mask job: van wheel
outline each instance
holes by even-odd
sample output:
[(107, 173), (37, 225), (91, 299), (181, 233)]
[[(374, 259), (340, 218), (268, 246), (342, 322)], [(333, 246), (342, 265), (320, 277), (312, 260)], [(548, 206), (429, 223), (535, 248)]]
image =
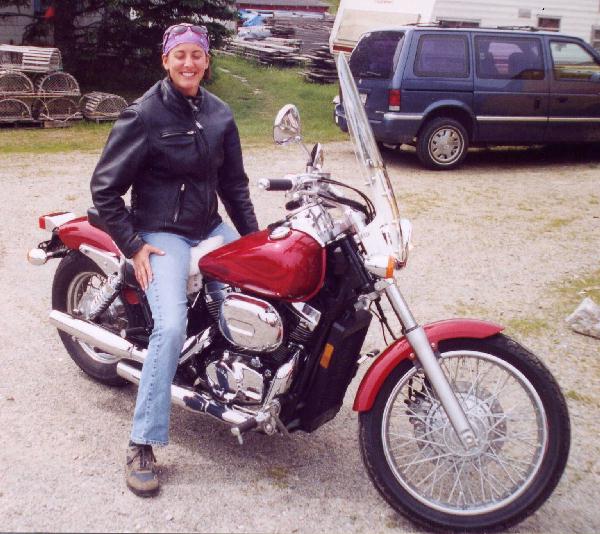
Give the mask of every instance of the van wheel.
[(449, 118), (440, 117), (430, 121), (425, 125), (418, 138), (416, 147), (418, 157), (422, 164), (428, 168), (435, 170), (451, 169), (460, 165), (466, 156), (469, 142), (467, 132), (463, 125), (459, 121)]

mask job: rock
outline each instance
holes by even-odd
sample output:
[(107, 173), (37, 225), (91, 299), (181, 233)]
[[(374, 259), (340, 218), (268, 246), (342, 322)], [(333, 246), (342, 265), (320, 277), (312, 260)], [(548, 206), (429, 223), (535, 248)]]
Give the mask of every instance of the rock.
[(566, 321), (575, 332), (594, 337), (600, 339), (600, 307), (591, 298), (586, 297), (580, 304), (573, 313), (566, 318)]

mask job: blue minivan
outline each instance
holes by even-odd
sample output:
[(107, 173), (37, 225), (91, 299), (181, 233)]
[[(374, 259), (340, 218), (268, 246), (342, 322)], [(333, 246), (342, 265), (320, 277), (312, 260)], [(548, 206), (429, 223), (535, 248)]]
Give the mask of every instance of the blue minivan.
[[(556, 33), (525, 29), (445, 28), (429, 26), (406, 26), (372, 31), (362, 35), (351, 55), (349, 63), (376, 138), (381, 144), (397, 146), (401, 144), (413, 145), (421, 162), (430, 169), (452, 169), (463, 161), (470, 146), (600, 142), (600, 54), (581, 39)], [(335, 106), (334, 117), (340, 129), (347, 131), (342, 101)]]

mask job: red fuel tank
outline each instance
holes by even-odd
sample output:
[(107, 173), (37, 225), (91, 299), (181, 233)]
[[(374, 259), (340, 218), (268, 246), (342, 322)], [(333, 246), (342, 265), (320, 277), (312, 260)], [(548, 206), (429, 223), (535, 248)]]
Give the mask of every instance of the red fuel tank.
[(262, 296), (273, 297), (289, 301), (306, 301), (313, 297), (321, 288), (324, 280), (326, 261), (326, 250), (310, 236), (301, 231), (291, 230), (287, 236), (277, 239), (270, 238), (270, 230), (263, 230), (249, 235), (209, 253), (200, 259), (199, 266), (202, 274)]

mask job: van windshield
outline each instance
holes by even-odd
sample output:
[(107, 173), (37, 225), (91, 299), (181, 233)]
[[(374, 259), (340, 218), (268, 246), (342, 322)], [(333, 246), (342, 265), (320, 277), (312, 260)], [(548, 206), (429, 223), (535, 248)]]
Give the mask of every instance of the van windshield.
[(352, 74), (354, 78), (374, 78), (389, 79), (392, 77), (397, 57), (401, 49), (401, 43), (404, 36), (403, 32), (386, 31), (384, 32), (373, 32), (364, 35), (352, 53), (349, 64)]

